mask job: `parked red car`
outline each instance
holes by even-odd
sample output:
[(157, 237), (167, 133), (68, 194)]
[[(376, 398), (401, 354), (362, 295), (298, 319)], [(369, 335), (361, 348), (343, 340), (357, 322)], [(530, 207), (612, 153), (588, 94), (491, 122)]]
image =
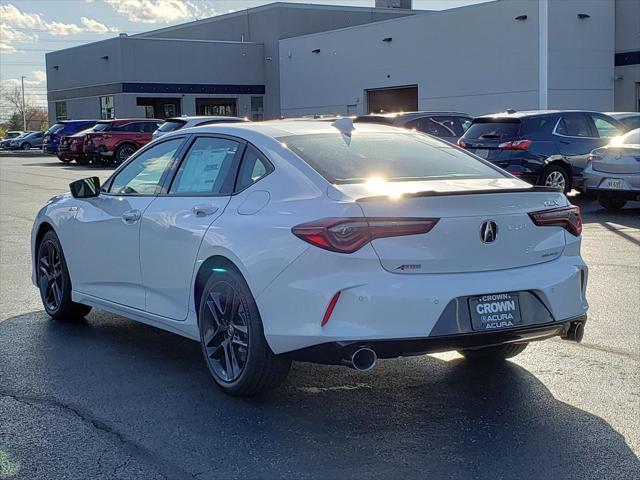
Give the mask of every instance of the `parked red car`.
[(158, 128), (163, 120), (146, 119), (128, 119), (106, 120), (98, 122), (87, 134), (83, 146), (83, 153), (92, 160), (110, 163), (120, 164), (140, 148), (151, 141), (153, 132)]
[(61, 137), (57, 152), (57, 156), (63, 163), (68, 163), (74, 160), (81, 165), (85, 165), (89, 163), (90, 159), (84, 154), (83, 148), (86, 135), (93, 129), (87, 129), (71, 135)]

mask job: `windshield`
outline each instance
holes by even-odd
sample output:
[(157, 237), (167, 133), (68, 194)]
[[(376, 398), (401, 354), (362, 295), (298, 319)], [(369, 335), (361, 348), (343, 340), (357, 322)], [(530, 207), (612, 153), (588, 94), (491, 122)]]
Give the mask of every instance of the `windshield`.
[(8, 132), (5, 138), (8, 139), (14, 139), (22, 135), (20, 132)]
[(111, 126), (111, 124), (109, 123), (98, 123), (90, 130), (94, 132), (99, 132), (106, 131), (110, 130)]
[(183, 127), (186, 122), (181, 120), (167, 120), (159, 127), (158, 131), (165, 133), (177, 130)]
[(312, 167), (332, 183), (358, 183), (368, 181), (374, 178), (381, 178), (387, 181), (403, 181), (439, 178), (500, 178), (504, 176), (495, 168), (451, 145), (420, 134), (408, 133), (362, 133), (354, 132), (351, 138), (338, 134), (317, 134), (283, 137), (279, 139)]

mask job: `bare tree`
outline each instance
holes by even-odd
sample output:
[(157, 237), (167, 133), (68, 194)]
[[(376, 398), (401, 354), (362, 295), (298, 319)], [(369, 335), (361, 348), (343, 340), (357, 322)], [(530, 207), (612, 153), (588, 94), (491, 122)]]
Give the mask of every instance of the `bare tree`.
[(12, 128), (21, 130), (23, 114), (26, 120), (26, 126), (27, 130), (40, 130), (46, 127), (47, 123), (47, 116), (46, 109), (36, 106), (29, 97), (25, 97), (23, 105), (22, 91), (18, 86), (12, 85), (0, 85), (0, 100), (2, 100), (2, 109), (8, 111), (3, 113), (2, 117), (8, 117), (10, 123), (16, 123), (15, 120), (19, 119), (19, 125), (12, 125)]

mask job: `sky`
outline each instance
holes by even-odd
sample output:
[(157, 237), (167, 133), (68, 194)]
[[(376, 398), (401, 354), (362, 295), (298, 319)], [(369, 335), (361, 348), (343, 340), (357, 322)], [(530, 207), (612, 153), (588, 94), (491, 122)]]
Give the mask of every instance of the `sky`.
[[(53, 51), (116, 36), (120, 33), (133, 34), (265, 4), (274, 0), (0, 0), (0, 88), (5, 89), (20, 85), (21, 76), (25, 76), (25, 94), (33, 104), (46, 106), (46, 77), (44, 69), (44, 56), (46, 52)], [(413, 0), (413, 9), (439, 10), (477, 3), (484, 0)], [(372, 7), (376, 0), (287, 0), (297, 3), (334, 4)], [(4, 120), (9, 113), (5, 103), (0, 101), (0, 120)]]

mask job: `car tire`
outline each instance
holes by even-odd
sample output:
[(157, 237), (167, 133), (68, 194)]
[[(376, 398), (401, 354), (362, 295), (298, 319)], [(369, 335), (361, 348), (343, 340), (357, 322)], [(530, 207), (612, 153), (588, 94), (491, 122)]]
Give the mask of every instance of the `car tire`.
[(274, 354), (268, 345), (264, 336), (262, 321), (255, 301), (246, 282), (240, 273), (232, 268), (226, 268), (212, 274), (205, 285), (201, 296), (198, 319), (202, 352), (208, 368), (217, 385), (227, 394), (246, 397), (260, 395), (279, 386), (285, 380), (291, 365), (291, 359)]
[(627, 201), (623, 198), (612, 195), (599, 195), (598, 200), (599, 204), (604, 208), (610, 211), (616, 211), (622, 209), (626, 205)]
[(85, 165), (89, 165), (90, 161), (90, 159), (89, 157), (84, 155), (81, 155), (75, 158), (77, 164), (85, 166)]
[(30, 150), (31, 148), (31, 144), (28, 142), (24, 142), (26, 143), (21, 144), (20, 148), (23, 150)]
[(36, 267), (37, 271), (37, 281), (43, 305), (47, 314), (57, 321), (65, 322), (76, 321), (83, 318), (91, 311), (91, 307), (73, 302), (71, 294), (71, 281), (61, 245), (57, 236), (54, 231), (50, 230), (43, 237), (38, 246)]
[(137, 149), (135, 145), (128, 143), (119, 146), (115, 151), (114, 155), (114, 159), (116, 164), (120, 164), (127, 160)]
[(515, 344), (507, 344), (483, 348), (477, 349), (458, 350), (458, 352), (468, 360), (490, 362), (497, 362), (514, 357), (524, 351), (528, 345), (528, 343), (517, 343)]
[(552, 164), (545, 168), (540, 178), (539, 183), (544, 186), (554, 187), (558, 188), (562, 187), (564, 193), (568, 193), (572, 189), (570, 176), (565, 168), (559, 165)]
[(68, 157), (62, 156), (57, 156), (57, 157), (61, 162), (69, 164), (72, 160), (73, 159)]

